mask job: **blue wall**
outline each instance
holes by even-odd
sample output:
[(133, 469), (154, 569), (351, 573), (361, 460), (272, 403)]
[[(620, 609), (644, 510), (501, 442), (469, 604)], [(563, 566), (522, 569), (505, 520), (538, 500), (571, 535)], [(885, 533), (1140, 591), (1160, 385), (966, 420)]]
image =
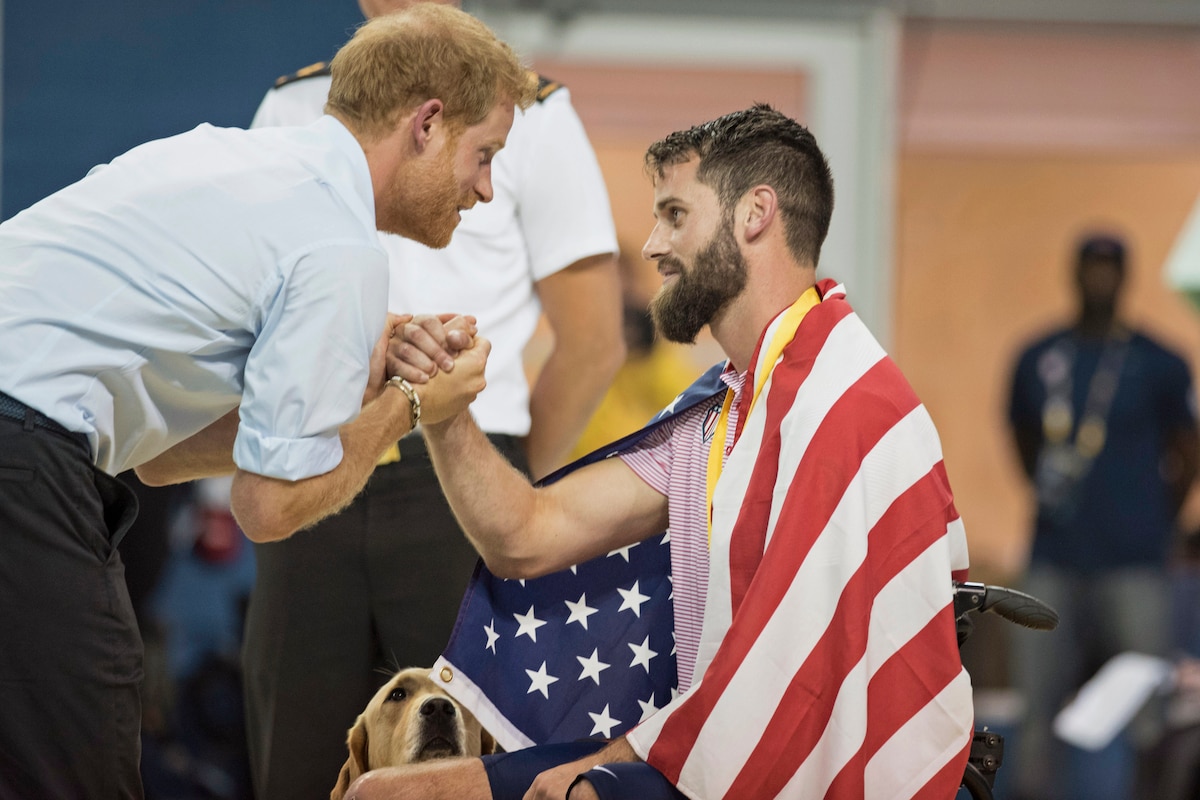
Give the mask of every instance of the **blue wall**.
[(47, 5), (38, 0), (3, 1), (3, 170), (0, 185), (0, 218), (10, 217), (43, 197), (82, 177), (93, 165), (107, 161), (141, 142), (185, 131), (204, 121), (223, 126), (247, 126), (262, 96), (276, 77), (332, 55), (362, 20), (355, 0), (61, 0)]

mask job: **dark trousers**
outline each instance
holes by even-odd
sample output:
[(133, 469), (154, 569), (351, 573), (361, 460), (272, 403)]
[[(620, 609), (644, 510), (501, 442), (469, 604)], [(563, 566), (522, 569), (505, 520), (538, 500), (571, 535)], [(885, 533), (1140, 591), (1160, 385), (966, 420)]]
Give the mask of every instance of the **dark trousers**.
[[(345, 511), (281, 542), (256, 545), (257, 578), (248, 609), (243, 658), (248, 744), (257, 800), (325, 797), (333, 787), (347, 755), (346, 734), (375, 692), (398, 667), (431, 666), (446, 645), (477, 556), (456, 523), (443, 496), (420, 435), (401, 441), (402, 461), (378, 467), (363, 492)], [(516, 466), (525, 463), (515, 438), (493, 436), (492, 441)]]
[(140, 684), (142, 677), (142, 646), (116, 546), (136, 514), (136, 501), (127, 487), (92, 467), (86, 440), (0, 417), (0, 798), (79, 799), (142, 798), (139, 770)]

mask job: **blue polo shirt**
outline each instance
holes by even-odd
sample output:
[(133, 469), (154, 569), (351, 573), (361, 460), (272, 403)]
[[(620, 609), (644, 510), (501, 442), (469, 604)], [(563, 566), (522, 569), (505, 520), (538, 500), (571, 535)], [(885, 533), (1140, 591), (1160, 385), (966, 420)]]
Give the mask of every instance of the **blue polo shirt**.
[(375, 229), (374, 198), (366, 157), (352, 133), (330, 116), (307, 127), (248, 131), (203, 125), (187, 133), (139, 146), (0, 225), (0, 390), (89, 438), (96, 466), (112, 475), (145, 462), (240, 407), (234, 459), (240, 469), (294, 481), (327, 472), (342, 460), (339, 427), (358, 414), (367, 380), (370, 353), (386, 322), (387, 262)]
[[(1083, 482), (1074, 519), (1064, 522), (1037, 515), (1031, 560), (1084, 572), (1140, 564), (1161, 566), (1168, 555), (1174, 531), (1174, 514), (1168, 486), (1161, 473), (1165, 442), (1172, 431), (1195, 425), (1193, 387), (1188, 366), (1181, 358), (1144, 335), (1133, 333), (1108, 415), (1105, 444)], [(1038, 341), (1021, 354), (1013, 376), (1009, 418), (1017, 429), (1042, 430), (1042, 411), (1046, 400), (1050, 353), (1065, 339), (1070, 338), (1076, 355), (1071, 363), (1073, 417), (1077, 426), (1083, 411), (1091, 380), (1097, 369), (1104, 346), (1104, 339), (1078, 336), (1073, 330), (1062, 330)]]

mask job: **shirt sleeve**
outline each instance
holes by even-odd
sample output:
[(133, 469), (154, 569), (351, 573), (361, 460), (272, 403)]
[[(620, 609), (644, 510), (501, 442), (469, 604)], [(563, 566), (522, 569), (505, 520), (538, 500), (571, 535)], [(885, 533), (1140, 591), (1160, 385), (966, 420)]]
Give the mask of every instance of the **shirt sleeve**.
[(587, 257), (617, 252), (617, 241), (608, 194), (596, 156), (570, 100), (568, 90), (563, 87), (525, 111), (531, 134), (519, 159), (521, 166), (516, 192), (520, 223), (528, 249), (533, 281), (540, 280)]
[(1196, 408), (1195, 389), (1187, 363), (1168, 351), (1164, 351), (1162, 371), (1162, 392), (1159, 402), (1159, 417), (1167, 429), (1194, 427), (1196, 423)]
[(289, 268), (284, 268), (272, 295), (264, 299), (261, 326), (247, 361), (240, 424), (234, 447), (234, 462), (243, 470), (286, 480), (298, 480), (329, 472), (343, 458), (339, 427), (358, 416), (368, 375), (370, 355), (386, 321), (387, 267), (383, 252), (357, 244), (326, 244), (298, 257)]

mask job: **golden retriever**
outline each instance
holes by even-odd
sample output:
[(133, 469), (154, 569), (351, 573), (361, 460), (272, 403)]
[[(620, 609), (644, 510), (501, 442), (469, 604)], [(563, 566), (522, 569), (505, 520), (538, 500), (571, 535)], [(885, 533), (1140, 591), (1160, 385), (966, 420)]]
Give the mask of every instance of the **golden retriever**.
[(332, 800), (341, 800), (352, 782), (365, 772), (379, 767), (394, 766), (453, 756), (476, 756), (495, 752), (495, 741), (473, 716), (429, 677), (429, 669), (408, 668), (398, 672), (375, 694), (348, 733), (347, 743), (349, 754), (330, 796)]

